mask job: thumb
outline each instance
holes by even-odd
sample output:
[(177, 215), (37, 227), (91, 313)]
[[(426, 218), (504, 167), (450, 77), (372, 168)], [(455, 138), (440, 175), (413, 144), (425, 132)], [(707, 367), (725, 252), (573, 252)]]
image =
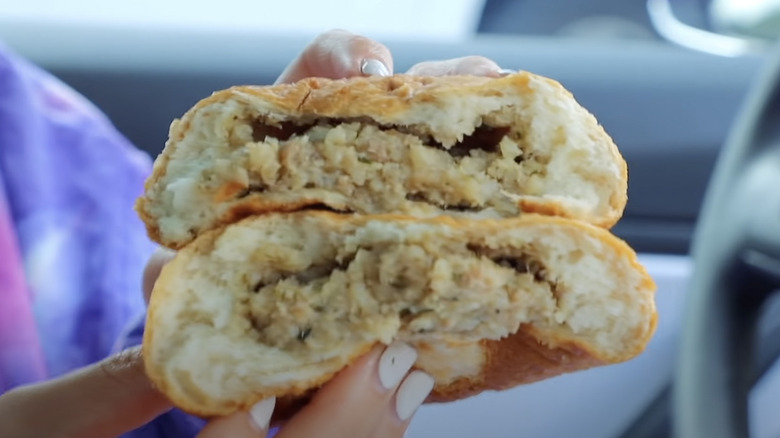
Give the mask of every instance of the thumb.
[(0, 430), (11, 431), (9, 436), (22, 437), (88, 437), (92, 438), (115, 437), (145, 424), (172, 407), (167, 399), (155, 390), (144, 371), (140, 348), (133, 348), (60, 378), (39, 384), (17, 388), (0, 397)]
[(158, 248), (148, 261), (143, 272), (142, 281), (142, 288), (144, 300), (148, 305), (156, 281), (165, 265), (175, 256), (175, 252), (165, 248)]

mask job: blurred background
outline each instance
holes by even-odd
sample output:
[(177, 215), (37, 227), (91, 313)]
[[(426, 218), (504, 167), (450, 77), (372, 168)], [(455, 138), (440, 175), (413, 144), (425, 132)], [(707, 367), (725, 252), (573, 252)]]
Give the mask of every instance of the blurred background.
[(395, 53), (397, 72), (423, 60), (478, 54), (494, 58), (506, 68), (530, 70), (560, 80), (602, 122), (624, 152), (631, 169), (630, 201), (625, 218), (615, 231), (642, 251), (685, 254), (703, 191), (717, 151), (778, 27), (778, 0), (344, 0), (284, 0), (159, 1), (107, 2), (99, 0), (8, 0), (0, 8), (0, 41), (51, 71), (95, 102), (136, 145), (155, 156), (163, 146), (169, 122), (211, 91), (241, 83), (270, 84), (286, 64), (315, 34), (331, 28), (343, 28), (384, 41)]
[[(529, 70), (561, 81), (585, 107), (595, 114), (615, 140), (629, 164), (629, 202), (624, 218), (613, 231), (636, 248), (659, 285), (658, 302), (661, 317), (657, 336), (643, 355), (628, 363), (562, 377), (497, 394), (485, 394), (463, 402), (423, 408), (410, 430), (410, 437), (667, 437), (669, 412), (664, 392), (671, 379), (690, 265), (689, 244), (709, 175), (745, 96), (780, 33), (780, 0), (303, 0), (141, 0), (117, 2), (98, 0), (4, 0), (0, 6), (0, 41), (53, 73), (97, 104), (130, 140), (154, 157), (163, 147), (170, 121), (212, 91), (237, 84), (269, 84), (316, 33), (332, 28), (343, 28), (381, 40), (394, 52), (398, 72), (419, 61), (477, 54), (490, 57), (506, 68)], [(779, 437), (780, 371), (772, 370), (753, 393), (752, 419), (757, 437)]]

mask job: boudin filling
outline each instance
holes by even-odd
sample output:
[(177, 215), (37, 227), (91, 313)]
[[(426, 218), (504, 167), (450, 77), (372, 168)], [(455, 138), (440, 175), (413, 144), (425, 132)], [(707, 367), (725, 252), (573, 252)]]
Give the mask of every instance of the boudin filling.
[(230, 136), (233, 156), (217, 160), (215, 177), (209, 178), (215, 190), (222, 186), (238, 183), (244, 188), (234, 192), (233, 199), (240, 199), (255, 193), (279, 193), (292, 192), (303, 199), (309, 191), (315, 199), (318, 189), (337, 193), (349, 204), (338, 208), (358, 210), (370, 213), (407, 210), (408, 204), (425, 204), (452, 211), (475, 211), (491, 208), (504, 214), (517, 214), (517, 202), (510, 194), (522, 193), (532, 195), (541, 193), (547, 157), (524, 152), (522, 139), (508, 128), (499, 126), (493, 127), (484, 122), (472, 133), (453, 145), (443, 145), (409, 127), (395, 126), (381, 126), (370, 120), (336, 120), (324, 119), (301, 125), (286, 122), (275, 126), (257, 123), (237, 124)]
[[(483, 339), (498, 339), (515, 332), (521, 323), (552, 323), (536, 320), (553, 314), (557, 304), (554, 294), (557, 286), (540, 261), (528, 253), (514, 250), (512, 254), (504, 254), (499, 250), (474, 247), (461, 243), (389, 244), (362, 247), (349, 254), (340, 254), (334, 262), (319, 262), (306, 269), (288, 273), (277, 272), (258, 283), (247, 286), (248, 314), (259, 342), (288, 351), (308, 350), (323, 351), (353, 333), (371, 332), (379, 326), (391, 325), (399, 328), (398, 338), (413, 341), (416, 337), (435, 335), (468, 342)], [(445, 249), (430, 251), (429, 245), (450, 245)]]

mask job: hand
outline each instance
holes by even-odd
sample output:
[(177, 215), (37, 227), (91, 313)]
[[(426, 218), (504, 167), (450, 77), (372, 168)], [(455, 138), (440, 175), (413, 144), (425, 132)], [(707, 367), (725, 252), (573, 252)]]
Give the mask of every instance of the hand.
[[(0, 437), (27, 438), (43, 437), (54, 438), (112, 438), (139, 427), (167, 411), (173, 406), (163, 395), (156, 391), (146, 376), (140, 348), (135, 347), (57, 379), (37, 384), (19, 387), (0, 396)], [(154, 282), (163, 266), (171, 257), (170, 252), (158, 252), (148, 260), (143, 279), (143, 292), (148, 301)]]
[[(370, 39), (341, 30), (331, 30), (320, 35), (311, 42), (302, 52), (284, 71), (275, 83), (290, 83), (308, 77), (321, 77), (337, 79), (363, 75), (390, 76), (393, 72), (393, 58), (388, 48), (381, 44)], [(479, 56), (467, 56), (443, 61), (428, 61), (419, 63), (410, 68), (406, 73), (411, 75), (432, 76), (457, 75), (476, 75), (496, 77), (508, 74), (512, 71), (503, 69), (490, 59)]]
[[(406, 344), (397, 343), (385, 348), (376, 348), (343, 371), (316, 393), (311, 402), (286, 422), (278, 434), (277, 438), (340, 438), (345, 437), (368, 438), (402, 438), (412, 416), (433, 388), (433, 379), (422, 371), (409, 371), (416, 359), (416, 352)], [(260, 402), (248, 412), (241, 412), (213, 421), (199, 434), (197, 438), (217, 438), (227, 436), (238, 438), (266, 438), (274, 405), (274, 399), (267, 399)]]
[[(140, 348), (136, 347), (57, 379), (14, 389), (0, 396), (0, 437), (53, 437), (105, 438), (114, 437), (147, 423), (171, 408), (170, 402), (154, 388), (145, 375)], [(358, 437), (401, 438), (413, 415), (432, 387), (432, 378), (419, 371), (408, 372), (417, 357), (414, 350), (403, 344), (394, 344), (385, 349), (378, 347), (339, 374), (319, 391), (310, 403), (289, 420), (277, 436), (281, 438), (325, 438)], [(392, 75), (394, 60), (386, 47), (370, 39), (336, 29), (320, 35), (283, 71), (276, 83), (287, 83), (311, 76), (337, 79), (361, 75)], [(241, 412), (211, 421), (198, 436), (204, 438), (228, 436), (261, 438), (266, 436), (275, 401), (262, 400), (248, 412)], [(496, 77), (508, 73), (486, 57), (471, 56), (450, 60), (421, 62), (406, 72), (416, 75), (439, 75), (470, 74)], [(172, 257), (169, 252), (158, 252), (149, 260), (143, 276), (143, 293), (147, 303), (162, 266)]]

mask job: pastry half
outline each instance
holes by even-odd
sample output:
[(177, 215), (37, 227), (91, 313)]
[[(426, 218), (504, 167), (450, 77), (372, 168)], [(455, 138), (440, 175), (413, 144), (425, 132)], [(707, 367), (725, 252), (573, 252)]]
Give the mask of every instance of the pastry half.
[(572, 218), (609, 228), (621, 217), (626, 203), (627, 167), (613, 141), (592, 116), (557, 82), (525, 72), (501, 78), (466, 76), (432, 77), (407, 76), (355, 78), (344, 80), (308, 79), (292, 84), (269, 86), (240, 86), (214, 93), (171, 124), (169, 139), (147, 183), (145, 194), (136, 205), (153, 239), (171, 248), (180, 248), (202, 232), (253, 214), (295, 210), (319, 204), (335, 210), (363, 214), (395, 213), (416, 216), (514, 217), (526, 211)]
[(570, 372), (629, 360), (644, 350), (656, 327), (655, 285), (628, 245), (603, 229), (579, 221), (531, 214), (504, 220), (476, 220), (446, 217), (422, 219), (393, 215), (365, 216), (308, 211), (254, 216), (199, 236), (164, 268), (151, 296), (144, 342), (147, 375), (178, 407), (201, 416), (224, 415), (274, 395), (289, 401), (306, 396), (374, 346), (400, 340), (414, 345), (420, 354), (416, 367), (430, 373), (437, 382), (428, 402), (457, 400), (488, 390), (500, 390)]

